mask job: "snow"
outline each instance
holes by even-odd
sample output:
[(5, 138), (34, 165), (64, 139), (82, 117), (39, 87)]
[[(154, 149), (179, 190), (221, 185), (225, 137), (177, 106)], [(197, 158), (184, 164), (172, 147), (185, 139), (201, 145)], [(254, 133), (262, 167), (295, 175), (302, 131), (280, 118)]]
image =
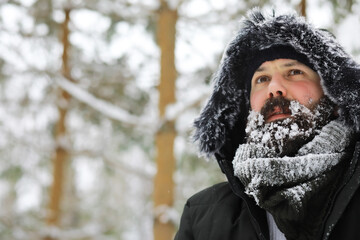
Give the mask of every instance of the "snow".
[(207, 88), (197, 89), (196, 94), (194, 93), (187, 98), (177, 102), (173, 104), (169, 104), (167, 107), (164, 120), (172, 121), (175, 120), (183, 113), (187, 110), (192, 108), (197, 105), (198, 105), (205, 100), (210, 96), (210, 89), (208, 86)]
[(74, 97), (100, 112), (109, 118), (114, 119), (126, 124), (139, 126), (148, 127), (154, 126), (154, 120), (147, 117), (140, 117), (129, 114), (126, 110), (124, 110), (117, 106), (115, 106), (110, 103), (100, 99), (95, 98), (95, 97), (86, 91), (82, 89), (75, 84), (68, 80), (62, 77), (58, 77), (55, 82)]
[(42, 233), (41, 234), (43, 237), (48, 236), (46, 237), (60, 238), (72, 240), (87, 238), (98, 238), (100, 234), (101, 236), (105, 230), (106, 229), (102, 229), (99, 225), (91, 223), (90, 223), (78, 229), (63, 230), (59, 228), (55, 227), (47, 227), (42, 229)]
[[(83, 102), (112, 119), (114, 119), (126, 124), (134, 126), (143, 127), (155, 130), (154, 126), (156, 126), (158, 121), (160, 125), (161, 124), (167, 121), (174, 121), (177, 119), (188, 110), (201, 103), (205, 99), (209, 96), (210, 90), (209, 88), (205, 88), (201, 91), (197, 91), (198, 95), (194, 95), (189, 98), (182, 101), (177, 102), (173, 104), (168, 105), (165, 113), (165, 117), (159, 121), (155, 118), (151, 118), (151, 115), (141, 117), (130, 114), (125, 110), (121, 109), (119, 106), (115, 106), (110, 103), (97, 98), (96, 98), (88, 92), (77, 85), (66, 79), (62, 77), (58, 77), (56, 83), (61, 87), (68, 92), (79, 101)], [(190, 129), (192, 124), (188, 124), (188, 125), (181, 129)]]
[(27, 14), (25, 9), (23, 8), (19, 8), (11, 4), (4, 4), (0, 9), (0, 13), (2, 21), (4, 21), (3, 25), (3, 27), (4, 25), (6, 30), (10, 30), (12, 32), (16, 32), (23, 28), (26, 31), (28, 31), (34, 27), (34, 20)]
[(166, 223), (170, 222), (177, 223), (179, 222), (180, 216), (178, 212), (173, 208), (166, 205), (158, 205), (154, 210), (154, 216), (159, 218), (157, 219), (159, 219), (161, 223)]
[[(86, 9), (81, 9), (73, 11), (72, 11), (71, 15), (71, 19), (75, 27), (86, 34), (96, 35), (99, 34), (103, 33), (109, 29), (110, 25), (110, 19), (106, 16), (104, 16), (98, 12)], [(96, 28), (93, 27), (96, 26)]]
[[(354, 26), (356, 26), (360, 24), (360, 20), (357, 13), (351, 13), (353, 14), (348, 14), (337, 29), (336, 35), (338, 39), (345, 47), (349, 52), (359, 52), (360, 48), (360, 44), (356, 41), (353, 40), (355, 39), (359, 39), (360, 37), (360, 31), (354, 31), (353, 25)], [(359, 60), (359, 57), (356, 59)]]
[(16, 193), (22, 196), (22, 198), (17, 198), (16, 201), (16, 210), (20, 212), (26, 212), (27, 210), (36, 208), (40, 207), (41, 203), (41, 186), (38, 185), (36, 179), (30, 178), (25, 176), (20, 179), (16, 185)]

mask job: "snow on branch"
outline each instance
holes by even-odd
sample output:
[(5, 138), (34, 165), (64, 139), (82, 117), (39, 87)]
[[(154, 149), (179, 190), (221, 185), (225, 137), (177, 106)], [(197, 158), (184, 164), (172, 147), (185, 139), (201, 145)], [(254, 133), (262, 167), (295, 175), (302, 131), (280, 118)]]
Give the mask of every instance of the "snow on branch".
[(207, 89), (202, 89), (198, 91), (197, 95), (184, 101), (185, 102), (179, 102), (179, 101), (173, 104), (171, 104), (167, 106), (164, 119), (161, 120), (164, 121), (175, 121), (181, 114), (194, 107), (200, 104), (206, 99), (210, 96), (210, 88), (205, 88)]
[(75, 98), (80, 101), (84, 103), (103, 114), (111, 119), (116, 120), (128, 125), (137, 126), (142, 126), (147, 127), (155, 125), (153, 122), (144, 117), (143, 118), (133, 115), (129, 113), (125, 110), (121, 108), (103, 100), (97, 98), (85, 90), (68, 80), (64, 77), (60, 76), (60, 77), (56, 78), (56, 82), (59, 86), (70, 94)]
[(85, 156), (91, 158), (97, 157), (102, 159), (104, 163), (113, 169), (121, 171), (125, 173), (126, 174), (131, 174), (140, 178), (146, 181), (152, 181), (156, 171), (154, 164), (149, 160), (147, 160), (141, 163), (141, 167), (137, 166), (133, 166), (128, 163), (126, 163), (118, 158), (111, 156), (105, 151), (105, 152), (92, 149), (86, 149), (88, 150), (84, 150), (78, 151), (74, 150), (70, 153), (75, 157), (80, 156)]
[(178, 226), (180, 217), (178, 211), (172, 207), (171, 207), (167, 205), (158, 205), (160, 206), (156, 206), (153, 212), (154, 216), (162, 223), (166, 223), (170, 222), (175, 223), (176, 226), (177, 224)]
[(172, 121), (176, 121), (179, 116), (188, 110), (200, 104), (210, 95), (210, 88), (203, 89), (195, 96), (183, 102), (177, 102), (168, 106), (164, 117), (158, 121), (158, 124), (155, 124), (154, 120), (150, 119), (146, 116), (142, 117), (136, 116), (129, 113), (125, 110), (106, 101), (99, 99), (95, 97), (91, 94), (74, 83), (62, 76), (59, 76), (56, 80), (56, 82), (59, 86), (70, 94), (75, 98), (80, 101), (88, 105), (106, 116), (110, 118), (131, 126), (137, 126), (141, 127), (152, 128), (157, 125), (160, 129), (160, 127), (167, 122)]
[(96, 239), (100, 236), (104, 234), (108, 229), (107, 229), (100, 225), (93, 224), (89, 224), (80, 228), (68, 229), (64, 230), (59, 228), (55, 226), (46, 227), (42, 228), (40, 232), (40, 236), (37, 236), (38, 239), (49, 237), (52, 239), (67, 239), (71, 240), (80, 239)]

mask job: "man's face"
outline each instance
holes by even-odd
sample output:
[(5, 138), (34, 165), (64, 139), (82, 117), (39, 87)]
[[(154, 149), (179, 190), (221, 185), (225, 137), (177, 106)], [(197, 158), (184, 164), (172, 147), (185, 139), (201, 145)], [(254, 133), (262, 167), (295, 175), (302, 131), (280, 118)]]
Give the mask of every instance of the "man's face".
[[(250, 99), (251, 109), (256, 112), (260, 112), (265, 103), (269, 99), (281, 96), (289, 100), (296, 100), (301, 104), (311, 109), (324, 95), (320, 82), (320, 78), (317, 73), (307, 66), (295, 60), (289, 59), (278, 59), (276, 60), (264, 62), (255, 72), (252, 78)], [(271, 112), (267, 113), (264, 117), (266, 122), (271, 122), (280, 119), (291, 117), (291, 112), (285, 112), (280, 108), (275, 107)]]

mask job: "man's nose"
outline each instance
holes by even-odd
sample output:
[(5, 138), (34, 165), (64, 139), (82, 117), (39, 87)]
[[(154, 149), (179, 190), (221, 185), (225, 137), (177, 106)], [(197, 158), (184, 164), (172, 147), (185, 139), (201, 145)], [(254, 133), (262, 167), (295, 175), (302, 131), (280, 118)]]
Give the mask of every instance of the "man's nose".
[(284, 81), (286, 81), (286, 79), (280, 74), (278, 73), (273, 75), (271, 80), (268, 86), (268, 96), (269, 98), (281, 96), (285, 97), (287, 93), (286, 89), (284, 86)]

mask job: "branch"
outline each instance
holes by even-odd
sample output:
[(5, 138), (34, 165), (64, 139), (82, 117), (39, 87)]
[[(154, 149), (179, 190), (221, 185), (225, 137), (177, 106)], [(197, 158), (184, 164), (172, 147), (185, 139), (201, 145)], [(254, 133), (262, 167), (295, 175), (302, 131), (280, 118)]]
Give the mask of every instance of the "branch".
[[(80, 101), (86, 104), (108, 117), (114, 120), (119, 121), (125, 124), (132, 126), (138, 126), (148, 128), (152, 128), (156, 125), (154, 121), (129, 114), (126, 110), (121, 109), (121, 108), (103, 100), (97, 98), (64, 77), (60, 75), (60, 78), (56, 78), (56, 82), (61, 88), (65, 90), (75, 98)], [(185, 103), (179, 102), (172, 104), (167, 107), (166, 112), (164, 118), (160, 120), (158, 125), (158, 129), (166, 123), (171, 121), (175, 121), (181, 114), (190, 109), (198, 105), (207, 98), (209, 97), (210, 93), (210, 88), (203, 91), (193, 99)]]
[(180, 115), (187, 111), (187, 110), (199, 105), (210, 96), (211, 91), (210, 86), (202, 91), (194, 98), (184, 103), (185, 102), (178, 102), (167, 106), (166, 111), (164, 116), (165, 117), (160, 120), (160, 127), (167, 122), (169, 122), (174, 121), (178, 119)]
[(74, 157), (78, 156), (99, 157), (103, 160), (104, 164), (112, 168), (113, 169), (121, 171), (128, 174), (132, 174), (148, 182), (148, 181), (152, 181), (156, 171), (154, 166), (150, 163), (147, 165), (140, 168), (135, 167), (125, 163), (123, 161), (119, 160), (112, 160), (111, 157), (110, 157), (106, 155), (108, 154), (97, 151), (91, 150), (84, 150), (80, 151), (73, 151), (72, 154)]
[(85, 90), (81, 88), (64, 77), (60, 76), (55, 80), (58, 85), (78, 100), (84, 103), (103, 114), (108, 117), (112, 119), (123, 123), (132, 126), (139, 126), (148, 128), (154, 125), (153, 121), (130, 114), (125, 110), (121, 109), (121, 108), (103, 100), (99, 99), (95, 97)]
[(106, 156), (103, 156), (104, 163), (111, 167), (113, 167), (119, 170), (129, 174), (129, 173), (139, 177), (140, 178), (141, 178), (147, 182), (152, 181), (156, 171), (155, 168), (155, 166), (151, 166), (151, 170), (144, 170), (142, 167), (141, 169), (131, 166), (119, 161), (109, 160), (111, 159)]

